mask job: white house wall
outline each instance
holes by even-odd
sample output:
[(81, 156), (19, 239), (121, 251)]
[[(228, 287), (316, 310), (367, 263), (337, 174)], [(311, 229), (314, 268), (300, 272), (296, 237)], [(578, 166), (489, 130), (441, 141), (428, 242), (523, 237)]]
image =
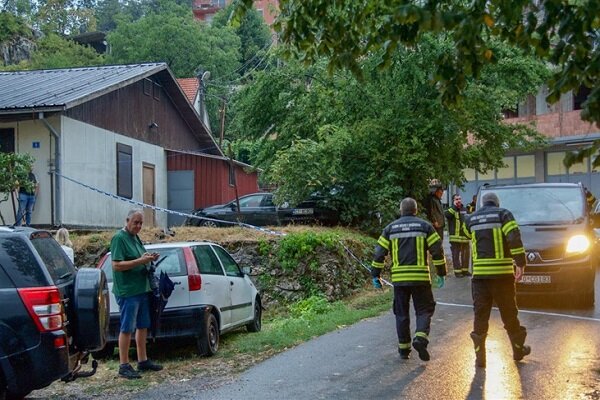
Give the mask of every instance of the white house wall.
[[(116, 144), (121, 143), (132, 147), (133, 169), (133, 201), (142, 202), (142, 163), (155, 165), (155, 192), (156, 206), (167, 208), (167, 189), (166, 156), (164, 149), (158, 146), (146, 143), (62, 116), (62, 175), (108, 193), (116, 194)], [(65, 225), (104, 227), (116, 227), (123, 226), (127, 211), (136, 206), (94, 191), (64, 178), (61, 183), (62, 189), (62, 220)], [(162, 212), (156, 212), (156, 226), (167, 227), (167, 216)]]
[[(31, 221), (32, 225), (41, 224), (50, 224), (51, 218), (51, 203), (52, 199), (51, 190), (51, 178), (48, 172), (50, 163), (54, 153), (53, 142), (51, 143), (50, 133), (43, 123), (38, 120), (15, 123), (6, 123), (0, 124), (0, 128), (13, 128), (15, 132), (15, 151), (18, 153), (29, 153), (34, 159), (33, 170), (40, 184), (39, 191)], [(7, 225), (12, 225), (15, 221), (15, 217), (12, 202), (9, 197), (8, 201), (0, 204), (0, 209)], [(15, 198), (15, 209), (18, 209), (18, 199)]]

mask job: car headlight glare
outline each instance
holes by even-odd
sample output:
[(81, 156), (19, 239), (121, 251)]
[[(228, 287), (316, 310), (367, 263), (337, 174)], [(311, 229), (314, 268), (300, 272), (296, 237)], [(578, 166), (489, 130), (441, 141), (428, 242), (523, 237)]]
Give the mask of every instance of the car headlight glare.
[(588, 238), (584, 235), (575, 235), (569, 239), (566, 249), (566, 253), (581, 253), (587, 251), (590, 246), (590, 242)]

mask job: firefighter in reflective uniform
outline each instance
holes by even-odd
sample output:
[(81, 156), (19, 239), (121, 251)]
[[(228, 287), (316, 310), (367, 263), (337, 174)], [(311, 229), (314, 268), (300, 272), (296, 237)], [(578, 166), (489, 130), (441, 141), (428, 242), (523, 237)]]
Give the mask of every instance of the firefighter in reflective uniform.
[(416, 328), (412, 345), (418, 353), (421, 360), (428, 361), (430, 357), (427, 348), (429, 337), (431, 319), (435, 309), (435, 305), (431, 285), (427, 253), (430, 252), (437, 271), (436, 282), (442, 287), (446, 273), (445, 260), (440, 236), (429, 222), (415, 216), (417, 212), (417, 202), (411, 198), (404, 198), (400, 205), (401, 217), (385, 227), (377, 243), (371, 270), (376, 287), (384, 265), (384, 261), (387, 254), (391, 254), (391, 278), (394, 288), (393, 310), (395, 315), (400, 357), (407, 360), (411, 351), (411, 339), (409, 305), (412, 296), (416, 317)]
[(456, 277), (469, 276), (469, 238), (467, 238), (462, 228), (466, 215), (466, 211), (462, 203), (462, 197), (458, 194), (454, 194), (452, 198), (453, 205), (446, 210), (445, 214), (448, 224), (449, 240), (451, 249), (453, 270)]
[(466, 218), (464, 229), (467, 236), (471, 238), (472, 242), (473, 269), (472, 276), (472, 294), (474, 305), (474, 327), (471, 336), (474, 343), (476, 358), (476, 366), (485, 368), (485, 341), (488, 331), (490, 313), (494, 300), (500, 310), (500, 315), (511, 342), (514, 360), (518, 361), (530, 353), (531, 349), (524, 344), (526, 336), (526, 328), (520, 325), (516, 303), (515, 284), (523, 275), (525, 266), (525, 253), (521, 239), (519, 228), (511, 212), (500, 207), (499, 197), (494, 193), (486, 193), (482, 199), (483, 206), (474, 213)]

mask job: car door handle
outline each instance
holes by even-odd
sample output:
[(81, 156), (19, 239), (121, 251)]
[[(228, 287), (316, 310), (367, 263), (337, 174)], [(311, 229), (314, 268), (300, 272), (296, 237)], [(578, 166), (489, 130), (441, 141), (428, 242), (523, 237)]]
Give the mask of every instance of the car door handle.
[(174, 285), (181, 285), (181, 282), (180, 281), (176, 281), (175, 283), (174, 281)]
[(234, 282), (232, 281), (230, 281), (230, 285), (233, 286), (234, 284)]

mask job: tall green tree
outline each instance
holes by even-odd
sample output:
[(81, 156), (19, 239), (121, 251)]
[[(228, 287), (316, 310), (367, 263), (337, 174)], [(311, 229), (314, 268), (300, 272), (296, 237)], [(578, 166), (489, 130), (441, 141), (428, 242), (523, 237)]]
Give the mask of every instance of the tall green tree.
[(234, 5), (230, 4), (215, 15), (211, 23), (214, 27), (221, 27), (232, 26), (240, 39), (241, 44), (240, 53), (242, 66), (239, 71), (239, 75), (243, 75), (248, 71), (259, 67), (265, 56), (267, 50), (272, 42), (271, 33), (269, 28), (260, 14), (254, 9), (249, 10), (241, 20), (236, 20), (231, 18), (234, 11)]
[(116, 29), (108, 35), (108, 41), (111, 47), (109, 62), (114, 63), (156, 62), (165, 61), (177, 77), (195, 77), (199, 70), (210, 70), (213, 77), (230, 74), (239, 68), (239, 39), (230, 28), (219, 28), (207, 26), (195, 20), (190, 12), (180, 7), (169, 13), (151, 13), (134, 22), (123, 20), (119, 21)]
[[(499, 58), (496, 64), (486, 66), (481, 72), (479, 81), (470, 79), (465, 87), (463, 101), (450, 107), (439, 100), (439, 88), (430, 78), (435, 71), (435, 59), (454, 50), (451, 39), (426, 36), (413, 48), (399, 48), (394, 52), (389, 69), (378, 69), (384, 55), (375, 53), (361, 63), (362, 80), (357, 80), (351, 73), (341, 72), (328, 75), (325, 60), (320, 60), (308, 68), (296, 62), (288, 62), (282, 67), (257, 73), (254, 81), (235, 97), (231, 130), (237, 133), (237, 150), (247, 154), (256, 166), (264, 169), (266, 178), (278, 187), (278, 201), (299, 202), (315, 190), (331, 197), (343, 212), (344, 219), (348, 222), (364, 220), (370, 210), (384, 211), (388, 221), (396, 210), (399, 197), (410, 195), (419, 198), (426, 192), (428, 179), (435, 176), (444, 182), (462, 182), (464, 168), (473, 168), (482, 172), (502, 166), (501, 160), (507, 147), (525, 149), (539, 146), (544, 140), (527, 126), (505, 124), (502, 120), (502, 110), (516, 103), (549, 76), (544, 65), (525, 56), (519, 51), (498, 43), (489, 43)], [(332, 194), (342, 191), (342, 196)]]
[[(28, 174), (32, 165), (34, 160), (32, 156), (26, 153), (22, 154), (16, 153), (10, 153), (0, 152), (0, 203), (8, 201), (10, 197), (19, 185), (23, 185), (27, 189), (31, 191), (33, 183), (28, 178)], [(3, 225), (6, 225), (5, 219), (0, 211), (0, 219)]]
[[(425, 1), (407, 0), (302, 0), (279, 0), (280, 13), (275, 27), (279, 30), (281, 41), (290, 45), (290, 52), (309, 62), (327, 56), (330, 68), (347, 67), (357, 74), (361, 73), (360, 60), (374, 51), (383, 50), (382, 65), (389, 65), (398, 46), (414, 46), (425, 32), (446, 33), (454, 43), (455, 52), (440, 55), (434, 62), (437, 66), (432, 76), (442, 84), (442, 93), (446, 101), (455, 101), (465, 89), (470, 76), (477, 77), (485, 65), (495, 62), (499, 59), (487, 42), (490, 37), (500, 38), (533, 53), (542, 60), (549, 62), (557, 67), (548, 83), (550, 91), (548, 98), (549, 104), (558, 101), (561, 93), (584, 86), (592, 90), (589, 97), (583, 105), (582, 118), (600, 125), (600, 1), (528, 0), (496, 0), (452, 1), (430, 0)], [(250, 8), (254, 0), (239, 0), (240, 9)]]

